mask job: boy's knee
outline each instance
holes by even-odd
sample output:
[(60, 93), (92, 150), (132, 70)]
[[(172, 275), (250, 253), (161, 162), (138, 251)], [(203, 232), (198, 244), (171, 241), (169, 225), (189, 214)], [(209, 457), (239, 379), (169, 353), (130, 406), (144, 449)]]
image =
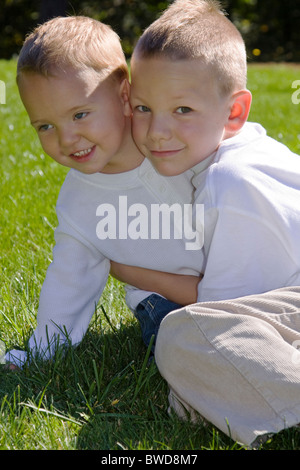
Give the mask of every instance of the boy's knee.
[(160, 371), (161, 375), (166, 376), (172, 370), (178, 368), (178, 359), (181, 357), (184, 350), (184, 346), (188, 332), (191, 326), (189, 316), (187, 315), (186, 308), (183, 308), (172, 312), (165, 317), (161, 323), (156, 340), (155, 353), (156, 363)]

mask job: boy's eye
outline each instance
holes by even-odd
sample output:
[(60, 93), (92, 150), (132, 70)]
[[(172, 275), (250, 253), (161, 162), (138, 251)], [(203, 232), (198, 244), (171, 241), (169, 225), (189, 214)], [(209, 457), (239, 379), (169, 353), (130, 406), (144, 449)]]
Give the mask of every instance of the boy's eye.
[(79, 120), (85, 117), (88, 113), (86, 112), (78, 112), (80, 113), (76, 113), (74, 117), (75, 120)]
[(44, 125), (40, 125), (38, 128), (38, 131), (46, 131), (53, 128), (53, 126), (49, 124), (42, 124)]
[(177, 108), (176, 112), (180, 114), (186, 114), (192, 111), (193, 110), (189, 107), (182, 106), (178, 108)]
[(147, 108), (149, 107), (142, 105), (140, 105), (136, 107), (137, 110), (142, 113), (146, 113), (150, 112), (150, 108)]

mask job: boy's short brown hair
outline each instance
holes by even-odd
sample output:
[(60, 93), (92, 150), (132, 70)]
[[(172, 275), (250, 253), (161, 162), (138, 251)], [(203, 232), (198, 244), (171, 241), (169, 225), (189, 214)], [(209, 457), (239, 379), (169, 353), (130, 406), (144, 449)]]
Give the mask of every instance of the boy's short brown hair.
[(161, 56), (171, 60), (186, 60), (199, 59), (205, 65), (210, 66), (219, 85), (221, 94), (229, 94), (236, 90), (245, 89), (247, 80), (247, 62), (244, 42), (238, 30), (228, 18), (222, 9), (220, 3), (214, 0), (175, 0), (163, 14), (151, 25), (145, 31), (138, 41), (134, 51), (133, 57), (146, 58)]
[(120, 78), (128, 78), (128, 68), (118, 35), (108, 26), (94, 19), (83, 16), (70, 16), (68, 17), (56, 17), (39, 26), (26, 38), (18, 59), (17, 74), (17, 79), (22, 72), (34, 72), (46, 76), (55, 74), (58, 70), (63, 71), (68, 67), (72, 67), (76, 69), (92, 69), (96, 72), (102, 74), (105, 78), (110, 75)]

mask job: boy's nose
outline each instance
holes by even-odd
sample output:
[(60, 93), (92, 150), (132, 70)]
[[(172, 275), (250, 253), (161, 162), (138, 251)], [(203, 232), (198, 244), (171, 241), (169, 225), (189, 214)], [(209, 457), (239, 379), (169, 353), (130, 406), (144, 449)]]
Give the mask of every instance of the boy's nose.
[(60, 146), (64, 152), (66, 154), (70, 153), (74, 148), (74, 144), (79, 141), (79, 136), (72, 127), (68, 126), (65, 127), (60, 129), (59, 132), (59, 142)]
[(167, 119), (163, 116), (153, 116), (150, 123), (148, 131), (148, 135), (150, 139), (154, 142), (158, 142), (164, 140), (169, 140), (171, 136), (171, 129)]

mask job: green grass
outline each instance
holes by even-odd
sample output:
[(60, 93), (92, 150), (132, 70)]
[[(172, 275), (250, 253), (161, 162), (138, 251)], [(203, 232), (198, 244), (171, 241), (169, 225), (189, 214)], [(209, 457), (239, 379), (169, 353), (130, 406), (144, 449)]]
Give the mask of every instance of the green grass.
[[(21, 450), (37, 449), (140, 450), (187, 450), (214, 449), (237, 450), (242, 448), (212, 426), (194, 425), (167, 414), (168, 387), (154, 365), (147, 365), (147, 354), (140, 337), (139, 327), (124, 303), (122, 286), (116, 280), (110, 279), (84, 339), (78, 348), (69, 350), (65, 357), (58, 355), (52, 362), (34, 363), (18, 373), (0, 371), (0, 449)], [(53, 243), (53, 231), (56, 225), (55, 202), (67, 170), (58, 165), (43, 154), (18, 97), (14, 76), (15, 62), (0, 61), (0, 79), (6, 83), (6, 105), (0, 105), (1, 186), (0, 233), (1, 238), (0, 267), (0, 338), (10, 348), (16, 345), (22, 348), (34, 327), (40, 289), (50, 260)], [(260, 121), (272, 136), (287, 144), (294, 151), (300, 154), (299, 106), (293, 105), (291, 101), (293, 80), (300, 79), (300, 67), (269, 66), (251, 66), (249, 72), (249, 87), (253, 93), (253, 104), (250, 119)], [(297, 428), (283, 431), (266, 443), (263, 449), (300, 449), (300, 434)]]

